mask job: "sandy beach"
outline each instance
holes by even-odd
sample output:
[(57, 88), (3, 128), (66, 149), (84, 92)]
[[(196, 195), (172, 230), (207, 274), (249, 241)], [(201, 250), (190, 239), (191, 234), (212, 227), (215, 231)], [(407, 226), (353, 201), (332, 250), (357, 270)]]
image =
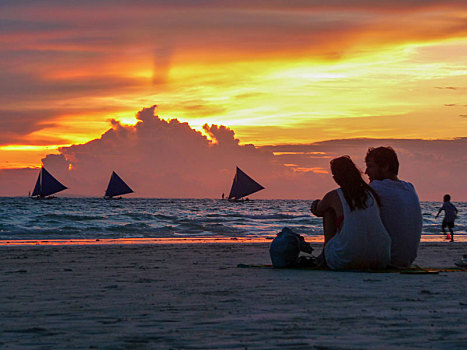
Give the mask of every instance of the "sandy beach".
[[(467, 272), (444, 272), (426, 275), (411, 275), (395, 273), (370, 273), (239, 268), (238, 264), (269, 264), (268, 243), (219, 243), (215, 244), (162, 244), (26, 246), (0, 246), (0, 347), (6, 349), (252, 349), (405, 349), (410, 348), (461, 349), (467, 346)], [(423, 242), (416, 263), (421, 266), (451, 267), (467, 250), (466, 242)]]

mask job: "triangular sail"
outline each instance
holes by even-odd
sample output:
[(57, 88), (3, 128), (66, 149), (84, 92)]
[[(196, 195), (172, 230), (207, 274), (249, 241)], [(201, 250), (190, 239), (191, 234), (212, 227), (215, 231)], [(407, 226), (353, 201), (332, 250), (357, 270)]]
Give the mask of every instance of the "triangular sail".
[(237, 166), (236, 170), (236, 174), (234, 178), (231, 190), (228, 199), (239, 199), (243, 197), (254, 193), (265, 188), (250, 177), (239, 168)]
[(41, 177), (42, 169), (38, 177), (33, 191), (32, 196), (36, 196), (40, 195), (41, 191)]
[(106, 192), (105, 193), (105, 197), (112, 197), (134, 192), (113, 170)]
[(37, 180), (33, 191), (32, 196), (38, 196), (42, 197), (49, 196), (56, 193), (68, 188), (62, 184), (57, 180), (43, 167), (42, 167)]

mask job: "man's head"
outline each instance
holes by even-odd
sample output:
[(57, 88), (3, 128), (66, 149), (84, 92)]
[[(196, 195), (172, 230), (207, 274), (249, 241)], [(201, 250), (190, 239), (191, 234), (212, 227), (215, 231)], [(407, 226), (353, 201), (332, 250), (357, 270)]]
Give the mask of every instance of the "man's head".
[(446, 202), (450, 201), (451, 200), (451, 196), (449, 194), (445, 194), (443, 198), (443, 201)]
[(399, 164), (397, 156), (395, 152), (390, 146), (386, 147), (369, 148), (365, 158), (366, 165), (366, 169), (365, 173), (369, 176), (370, 181), (377, 180), (392, 179), (396, 180), (399, 168)]

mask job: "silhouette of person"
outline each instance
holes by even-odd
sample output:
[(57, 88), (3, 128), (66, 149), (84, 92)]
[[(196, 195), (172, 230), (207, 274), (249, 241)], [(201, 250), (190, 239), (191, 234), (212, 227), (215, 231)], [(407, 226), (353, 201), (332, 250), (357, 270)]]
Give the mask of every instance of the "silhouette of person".
[(406, 267), (410, 266), (417, 256), (418, 248), (421, 237), (423, 220), (418, 196), (413, 185), (409, 182), (403, 181), (398, 178), (399, 163), (396, 152), (390, 147), (378, 147), (368, 149), (365, 159), (366, 165), (366, 172), (370, 181), (370, 185), (376, 192), (379, 196), (381, 201), (381, 207), (380, 212), (383, 223), (391, 238), (391, 265), (398, 267)]
[(450, 194), (445, 194), (443, 198), (443, 204), (434, 218), (438, 218), (439, 214), (444, 210), (445, 214), (444, 218), (442, 222), (442, 231), (447, 237), (449, 240), (449, 236), (446, 235), (446, 232), (445, 227), (447, 226), (450, 232), (450, 241), (453, 242), (454, 240), (453, 227), (454, 229), (454, 222), (457, 217), (458, 211), (456, 207), (450, 202), (451, 198)]
[(363, 179), (360, 171), (355, 165), (348, 155), (332, 159), (330, 164), (333, 177), (339, 188), (329, 192), (320, 200), (313, 201), (310, 210), (314, 215), (323, 218), (323, 227), (325, 239), (323, 253), (318, 259), (321, 265), (326, 264), (330, 269), (369, 268), (385, 268), (391, 261), (391, 241), (389, 235), (382, 222), (379, 209), (379, 197), (373, 188), (368, 185)]

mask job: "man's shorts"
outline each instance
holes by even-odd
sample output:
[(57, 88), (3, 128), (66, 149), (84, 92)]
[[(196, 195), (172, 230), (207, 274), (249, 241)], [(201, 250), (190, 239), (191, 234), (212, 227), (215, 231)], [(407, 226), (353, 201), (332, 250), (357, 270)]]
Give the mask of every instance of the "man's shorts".
[(442, 225), (442, 227), (446, 227), (447, 226), (449, 228), (454, 228), (454, 222), (448, 221), (443, 220)]

